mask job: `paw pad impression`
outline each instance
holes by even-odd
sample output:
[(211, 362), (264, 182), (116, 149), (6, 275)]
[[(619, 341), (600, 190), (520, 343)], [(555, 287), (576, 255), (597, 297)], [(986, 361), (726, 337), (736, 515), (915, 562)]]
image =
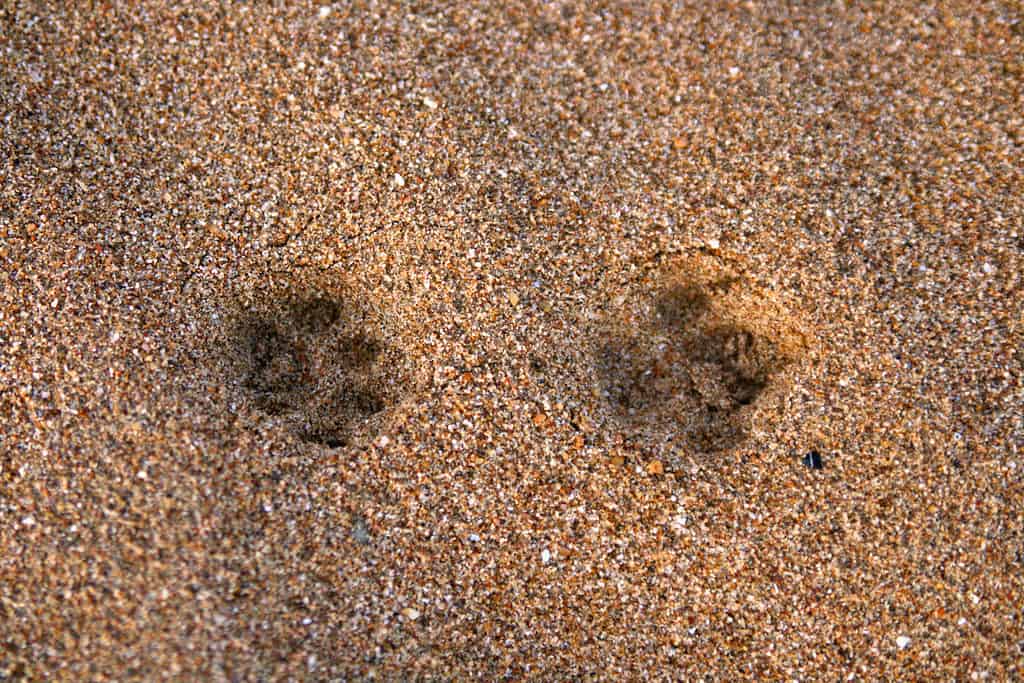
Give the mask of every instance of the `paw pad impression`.
[(608, 314), (594, 355), (601, 389), (611, 413), (628, 433), (702, 452), (711, 452), (735, 446), (746, 437), (754, 414), (769, 403), (778, 402), (785, 392), (786, 370), (806, 351), (807, 337), (795, 316), (789, 313), (776, 295), (713, 258), (703, 256), (684, 259), (648, 278), (635, 289), (614, 299), (623, 303)]
[(398, 399), (397, 391), (403, 384), (395, 375), (401, 373), (401, 357), (385, 346), (374, 333), (376, 327), (367, 313), (341, 299), (315, 294), (305, 296), (290, 294), (265, 303), (251, 305), (241, 316), (235, 337), (241, 362), (241, 385), (245, 394), (260, 412), (283, 419), (304, 440), (335, 447), (347, 444), (354, 433), (362, 429), (379, 413)]

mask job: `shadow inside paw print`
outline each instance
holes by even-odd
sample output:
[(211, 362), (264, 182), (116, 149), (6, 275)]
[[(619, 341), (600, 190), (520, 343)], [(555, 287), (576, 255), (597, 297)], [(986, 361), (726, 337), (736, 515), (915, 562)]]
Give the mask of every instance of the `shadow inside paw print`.
[(674, 443), (698, 452), (711, 452), (735, 446), (747, 436), (752, 411), (775, 389), (776, 379), (796, 355), (796, 347), (787, 328), (786, 315), (769, 297), (733, 274), (682, 270), (667, 276), (651, 299), (640, 298), (633, 306), (610, 316), (594, 358), (602, 393), (607, 397), (612, 414), (631, 434)]
[(387, 386), (381, 361), (386, 354), (381, 342), (360, 329), (358, 314), (335, 301), (319, 297), (284, 301), (248, 315), (238, 336), (245, 355), (244, 386), (259, 411), (286, 419), (303, 439), (333, 447), (345, 445), (356, 428), (386, 408), (392, 397), (382, 388)]

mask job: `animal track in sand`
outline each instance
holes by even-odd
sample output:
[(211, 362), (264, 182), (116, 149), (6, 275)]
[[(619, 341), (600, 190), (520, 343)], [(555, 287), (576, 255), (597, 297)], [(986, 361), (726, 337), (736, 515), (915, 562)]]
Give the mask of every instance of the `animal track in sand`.
[(807, 339), (799, 324), (772, 293), (710, 257), (690, 257), (648, 278), (640, 289), (615, 299), (623, 304), (607, 315), (594, 356), (601, 390), (615, 419), (633, 436), (639, 435), (658, 442), (669, 442), (696, 452), (714, 452), (737, 445), (745, 438), (757, 411), (777, 404), (786, 391), (786, 369), (806, 351)]
[(241, 316), (234, 337), (241, 362), (241, 384), (247, 397), (259, 411), (282, 420), (304, 440), (334, 447), (345, 446), (356, 432), (366, 432), (375, 417), (398, 399), (394, 373), (401, 363), (398, 353), (385, 347), (373, 333), (365, 313), (337, 299), (317, 294), (303, 296), (285, 295), (278, 299), (249, 307)]

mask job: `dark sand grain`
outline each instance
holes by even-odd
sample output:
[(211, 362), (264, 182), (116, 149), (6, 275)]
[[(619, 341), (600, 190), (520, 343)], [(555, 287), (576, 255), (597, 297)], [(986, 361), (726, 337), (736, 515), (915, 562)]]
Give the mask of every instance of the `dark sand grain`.
[[(36, 2), (0, 1), (0, 680), (693, 680), (1006, 680), (1024, 677), (1024, 171), (1024, 10), (1018, 2), (581, 4)], [(811, 450), (821, 454), (821, 470), (803, 464)]]

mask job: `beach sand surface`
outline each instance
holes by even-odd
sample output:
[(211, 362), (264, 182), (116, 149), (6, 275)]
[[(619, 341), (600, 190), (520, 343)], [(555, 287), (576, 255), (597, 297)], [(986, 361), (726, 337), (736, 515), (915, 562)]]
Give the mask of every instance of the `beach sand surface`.
[(594, 2), (34, 2), (0, 1), (0, 679), (89, 681), (586, 680), (1009, 680), (1024, 677), (1024, 104), (1024, 10), (1018, 2)]

